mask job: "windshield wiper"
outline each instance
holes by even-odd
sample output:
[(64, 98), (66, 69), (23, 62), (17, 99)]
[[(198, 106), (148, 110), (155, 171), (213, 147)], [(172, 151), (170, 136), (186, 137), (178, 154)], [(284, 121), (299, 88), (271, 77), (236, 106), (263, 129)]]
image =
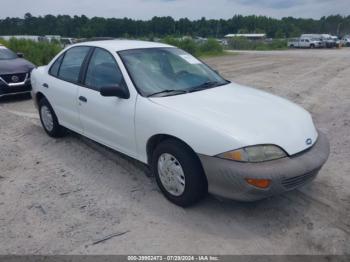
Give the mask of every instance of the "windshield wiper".
[(189, 91), (190, 92), (194, 92), (202, 90), (211, 88), (216, 87), (221, 85), (223, 84), (221, 84), (217, 81), (209, 81), (205, 82), (200, 85), (196, 86)]
[(168, 96), (173, 95), (175, 95), (187, 93), (189, 92), (186, 90), (182, 90), (170, 89), (166, 89), (168, 90), (164, 90), (157, 92), (156, 92), (147, 96), (148, 97), (152, 97), (160, 95), (165, 94)]

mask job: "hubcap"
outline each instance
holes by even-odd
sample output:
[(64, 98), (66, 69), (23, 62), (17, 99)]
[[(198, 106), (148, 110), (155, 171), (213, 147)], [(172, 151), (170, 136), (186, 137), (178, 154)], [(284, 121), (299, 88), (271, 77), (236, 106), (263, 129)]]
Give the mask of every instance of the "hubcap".
[(46, 130), (51, 131), (53, 130), (53, 117), (51, 113), (51, 112), (48, 107), (44, 105), (44, 106), (41, 107), (41, 116), (43, 124), (46, 129)]
[(171, 194), (175, 196), (179, 196), (182, 195), (185, 189), (185, 177), (184, 172), (180, 163), (173, 155), (167, 153), (163, 153), (158, 160), (158, 172), (160, 180), (165, 189)]

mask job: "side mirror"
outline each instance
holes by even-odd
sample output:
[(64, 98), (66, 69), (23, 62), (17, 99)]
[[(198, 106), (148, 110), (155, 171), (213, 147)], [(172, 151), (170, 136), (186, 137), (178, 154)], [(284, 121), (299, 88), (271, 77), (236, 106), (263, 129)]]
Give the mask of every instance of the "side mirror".
[(23, 58), (24, 56), (24, 54), (22, 53), (17, 53), (18, 58)]
[(109, 86), (101, 87), (100, 92), (101, 95), (107, 97), (118, 97), (124, 99), (128, 99), (130, 96), (128, 89), (123, 86), (119, 85), (115, 85), (113, 86)]

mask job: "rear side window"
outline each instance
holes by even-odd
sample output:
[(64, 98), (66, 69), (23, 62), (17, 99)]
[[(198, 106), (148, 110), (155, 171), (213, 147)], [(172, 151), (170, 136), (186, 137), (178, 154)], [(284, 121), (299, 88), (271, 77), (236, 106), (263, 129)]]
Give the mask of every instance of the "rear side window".
[(49, 71), (49, 74), (56, 77), (58, 76), (58, 72), (62, 61), (64, 56), (65, 55), (62, 55), (58, 58), (57, 58), (53, 65), (51, 67)]
[(107, 86), (111, 86), (122, 85), (123, 81), (123, 77), (121, 72), (114, 58), (109, 52), (99, 48), (96, 48), (92, 56), (87, 70), (86, 75), (85, 85), (90, 88), (99, 91), (101, 87)]
[(58, 76), (60, 79), (74, 83), (78, 83), (79, 76), (82, 64), (83, 64), (84, 60), (90, 49), (90, 47), (74, 47), (70, 49), (65, 53), (65, 54), (61, 65), (59, 69)]

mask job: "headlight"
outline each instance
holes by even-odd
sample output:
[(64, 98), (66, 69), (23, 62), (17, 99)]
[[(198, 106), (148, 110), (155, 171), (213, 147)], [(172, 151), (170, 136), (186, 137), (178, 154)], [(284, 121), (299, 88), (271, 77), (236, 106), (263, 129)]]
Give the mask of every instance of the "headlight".
[(251, 146), (232, 151), (226, 152), (218, 155), (218, 157), (225, 159), (243, 162), (251, 162), (253, 163), (266, 161), (273, 160), (281, 158), (288, 156), (287, 155), (282, 149), (277, 146), (273, 145), (259, 145), (255, 146)]

